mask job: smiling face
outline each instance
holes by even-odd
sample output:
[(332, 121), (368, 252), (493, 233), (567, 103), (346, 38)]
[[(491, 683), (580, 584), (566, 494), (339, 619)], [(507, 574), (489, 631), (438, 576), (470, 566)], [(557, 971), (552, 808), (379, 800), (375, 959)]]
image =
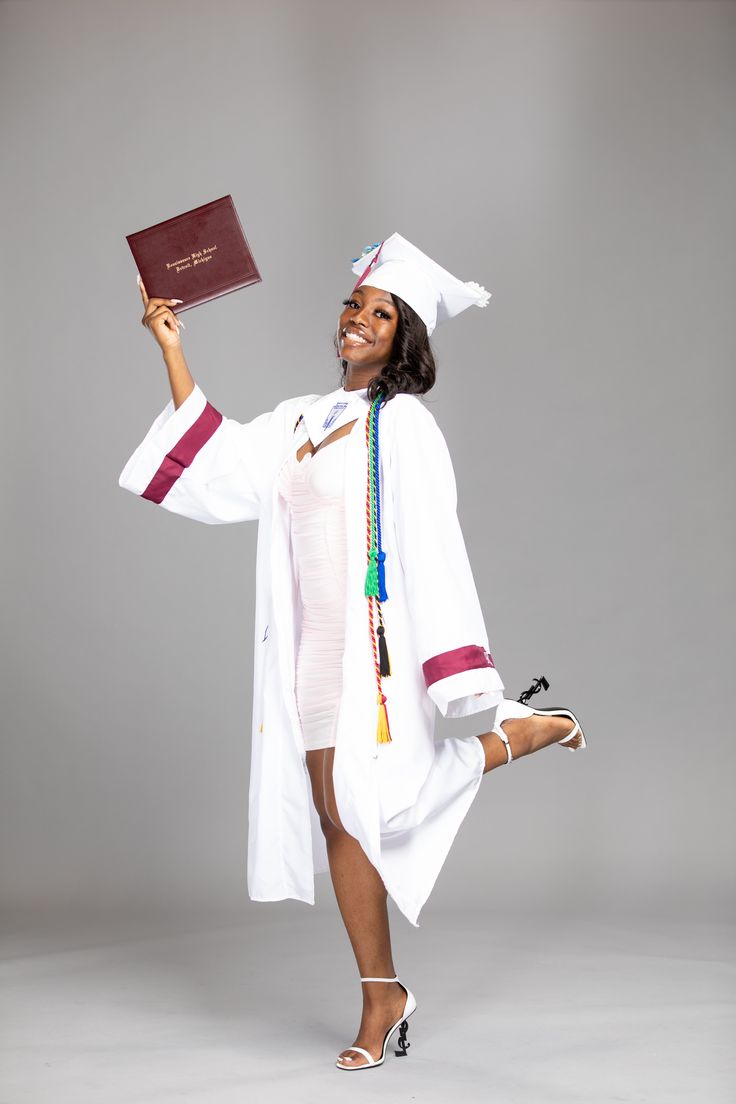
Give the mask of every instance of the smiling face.
[(344, 302), (344, 308), (339, 319), (337, 335), (338, 354), (348, 364), (344, 386), (347, 391), (366, 387), (371, 379), (379, 374), (390, 358), (398, 320), (397, 309), (389, 292), (362, 284)]

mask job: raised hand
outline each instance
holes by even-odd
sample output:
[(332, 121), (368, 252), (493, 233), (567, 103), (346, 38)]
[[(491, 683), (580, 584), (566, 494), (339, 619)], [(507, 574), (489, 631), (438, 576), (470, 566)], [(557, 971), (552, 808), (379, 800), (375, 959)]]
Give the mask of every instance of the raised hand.
[(173, 304), (182, 303), (181, 299), (170, 299), (148, 296), (140, 275), (137, 277), (138, 284), (144, 306), (144, 313), (141, 321), (150, 331), (162, 350), (171, 350), (181, 346), (180, 329), (185, 326), (177, 317), (172, 308)]

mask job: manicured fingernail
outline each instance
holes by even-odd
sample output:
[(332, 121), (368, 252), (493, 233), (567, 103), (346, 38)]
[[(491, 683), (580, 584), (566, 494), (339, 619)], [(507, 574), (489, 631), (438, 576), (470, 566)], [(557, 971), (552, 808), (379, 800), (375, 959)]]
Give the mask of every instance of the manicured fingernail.
[(137, 273), (137, 283), (140, 287), (142, 283), (142, 281), (139, 273)]
[(178, 323), (181, 327), (185, 329), (186, 327), (182, 320), (178, 319)]
[(183, 300), (175, 298), (174, 298), (170, 300), (170, 302), (177, 303), (181, 303), (184, 301)]

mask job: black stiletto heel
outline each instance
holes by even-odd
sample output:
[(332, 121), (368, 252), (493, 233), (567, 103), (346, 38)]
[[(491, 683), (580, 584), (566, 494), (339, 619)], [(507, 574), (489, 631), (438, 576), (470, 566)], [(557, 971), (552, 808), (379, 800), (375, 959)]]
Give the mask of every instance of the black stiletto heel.
[(543, 675), (541, 677), (534, 679), (529, 688), (521, 694), (517, 700), (523, 704), (527, 704), (531, 697), (542, 690), (546, 691), (549, 687), (549, 682)]
[(408, 1049), (411, 1044), (407, 1043), (408, 1024), (405, 1019), (401, 1024), (399, 1030), (399, 1037), (397, 1043), (398, 1048), (395, 1052), (395, 1055), (400, 1057), (405, 1056)]

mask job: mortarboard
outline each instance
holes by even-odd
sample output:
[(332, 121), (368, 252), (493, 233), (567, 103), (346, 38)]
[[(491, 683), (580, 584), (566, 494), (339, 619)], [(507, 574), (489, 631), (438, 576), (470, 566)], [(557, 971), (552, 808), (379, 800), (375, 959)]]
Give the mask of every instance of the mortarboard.
[(486, 307), (492, 294), (473, 281), (463, 282), (442, 267), (397, 232), (385, 240), (366, 247), (360, 257), (353, 259), (352, 270), (359, 278), (353, 291), (362, 283), (394, 293), (410, 305), (424, 322), (430, 336), (437, 323), (455, 316), (471, 305)]

